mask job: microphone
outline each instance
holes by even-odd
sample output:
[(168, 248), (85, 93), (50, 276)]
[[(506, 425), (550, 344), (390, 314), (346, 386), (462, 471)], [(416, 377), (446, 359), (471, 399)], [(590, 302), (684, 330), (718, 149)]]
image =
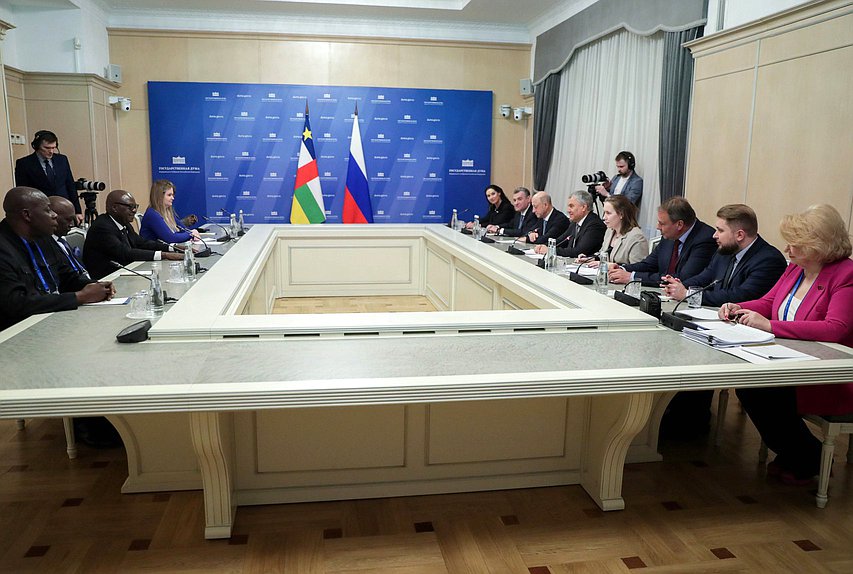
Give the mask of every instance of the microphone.
[(577, 266), (575, 271), (569, 273), (569, 280), (578, 284), (583, 285), (590, 285), (594, 283), (593, 279), (584, 276), (579, 273), (579, 270), (584, 263), (582, 260)]
[[(686, 327), (694, 329), (698, 328), (697, 324), (689, 320), (689, 316), (677, 314), (677, 308), (688, 298), (685, 298), (678, 302), (671, 313), (661, 313), (661, 324), (676, 331), (681, 331)], [(722, 279), (716, 279), (707, 285), (699, 289), (697, 293), (701, 293), (722, 281)], [(688, 316), (688, 320), (684, 318)]]
[(627, 294), (626, 292), (627, 286), (636, 283), (642, 284), (642, 280), (634, 280), (626, 283), (622, 291), (616, 291), (614, 294), (614, 298), (618, 301), (630, 306), (640, 306), (640, 299)]
[(218, 227), (222, 230), (224, 234), (220, 241), (223, 242), (227, 242), (235, 239), (230, 234), (229, 230), (224, 226), (218, 223), (213, 221), (207, 216), (202, 216), (205, 222), (209, 223)]
[(151, 281), (151, 277), (144, 275), (129, 268), (113, 260), (111, 260), (108, 262), (116, 268), (120, 268), (145, 279)]

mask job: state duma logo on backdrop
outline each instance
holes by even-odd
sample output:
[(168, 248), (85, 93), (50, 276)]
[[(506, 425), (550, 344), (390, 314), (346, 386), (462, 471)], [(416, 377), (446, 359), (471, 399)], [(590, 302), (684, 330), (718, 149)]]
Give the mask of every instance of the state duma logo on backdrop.
[(448, 177), (459, 176), (483, 176), (487, 175), (485, 169), (476, 167), (475, 160), (468, 158), (466, 159), (462, 159), (458, 167), (452, 167), (448, 169)]
[(227, 101), (227, 97), (221, 96), (220, 91), (216, 90), (211, 91), (209, 95), (205, 96), (205, 101), (209, 101), (222, 102)]
[(182, 155), (175, 155), (170, 157), (170, 165), (163, 165), (157, 166), (158, 173), (166, 176), (178, 174), (193, 174), (201, 172), (201, 167), (187, 164), (186, 156)]

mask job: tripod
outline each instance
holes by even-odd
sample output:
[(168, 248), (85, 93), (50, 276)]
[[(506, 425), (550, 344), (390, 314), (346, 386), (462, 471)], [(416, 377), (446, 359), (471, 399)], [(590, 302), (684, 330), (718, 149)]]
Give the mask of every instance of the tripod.
[(98, 215), (98, 212), (96, 207), (97, 191), (88, 191), (79, 194), (84, 201), (85, 206), (84, 217), (84, 223), (86, 227), (90, 226)]

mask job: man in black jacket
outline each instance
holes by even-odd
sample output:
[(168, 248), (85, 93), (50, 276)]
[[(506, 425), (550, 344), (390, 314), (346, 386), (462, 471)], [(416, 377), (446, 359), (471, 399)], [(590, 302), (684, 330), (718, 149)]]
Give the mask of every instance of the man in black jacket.
[(112, 284), (108, 282), (96, 283), (81, 278), (64, 262), (57, 258), (49, 242), (54, 241), (49, 237), (56, 229), (56, 215), (51, 209), (47, 196), (39, 190), (26, 187), (15, 187), (6, 194), (3, 204), (6, 217), (0, 224), (0, 331), (34, 314), (77, 309), (79, 304), (99, 302), (111, 298), (114, 292)]
[(17, 160), (15, 168), (15, 180), (17, 186), (36, 188), (48, 196), (61, 196), (69, 200), (73, 206), (78, 223), (83, 223), (83, 216), (78, 195), (68, 159), (65, 155), (58, 152), (58, 138), (52, 131), (42, 130), (36, 133), (32, 142), (33, 153)]
[[(556, 239), (556, 255), (563, 257), (576, 257), (581, 254), (591, 255), (598, 252), (601, 248), (606, 227), (597, 214), (591, 212), (594, 200), (591, 194), (584, 190), (577, 190), (568, 197), (567, 212), (570, 222), (568, 229)], [(539, 245), (535, 246), (536, 253), (546, 253), (548, 246)]]
[(551, 196), (548, 194), (540, 191), (535, 194), (532, 199), (532, 208), (538, 219), (536, 225), (532, 231), (527, 234), (527, 242), (535, 244), (543, 244), (547, 245), (548, 239), (553, 238), (555, 239), (564, 233), (568, 227), (569, 221), (565, 214), (553, 207)]
[(180, 260), (184, 257), (179, 253), (170, 251), (169, 245), (163, 242), (143, 239), (136, 233), (131, 224), (139, 206), (131, 194), (123, 190), (113, 190), (106, 198), (106, 213), (99, 215), (92, 224), (87, 233), (83, 253), (84, 264), (91, 276), (95, 278), (101, 278), (113, 272), (117, 268), (110, 262), (114, 261), (124, 265), (136, 261), (169, 260)]
[(537, 221), (537, 217), (531, 206), (531, 195), (529, 190), (525, 187), (519, 187), (514, 190), (512, 201), (515, 213), (513, 218), (509, 225), (502, 227), (495, 225), (489, 225), (486, 230), (490, 233), (495, 233), (502, 236), (513, 237), (521, 237), (525, 236), (535, 228)]

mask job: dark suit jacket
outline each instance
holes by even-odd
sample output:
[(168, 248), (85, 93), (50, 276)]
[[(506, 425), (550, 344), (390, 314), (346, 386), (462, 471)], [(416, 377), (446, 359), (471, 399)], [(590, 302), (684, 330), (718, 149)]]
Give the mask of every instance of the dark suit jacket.
[(550, 237), (555, 239), (559, 237), (565, 232), (569, 225), (570, 221), (566, 215), (554, 207), (545, 228), (545, 234), (541, 233), (544, 221), (543, 219), (537, 219), (536, 225), (533, 230), (538, 234), (537, 240), (532, 243), (539, 244), (547, 244), (547, 241)]
[(495, 225), (502, 227), (508, 224), (513, 219), (514, 209), (512, 204), (503, 200), (497, 210), (494, 205), (490, 204), (488, 212), (480, 217), (480, 222), (482, 226), (491, 225)]
[[(681, 251), (676, 268), (673, 276), (685, 281), (700, 273), (706, 268), (717, 248), (716, 242), (713, 237), (714, 229), (701, 221), (697, 220)], [(624, 265), (624, 269), (635, 273), (635, 279), (642, 280), (644, 285), (658, 286), (662, 276), (666, 274), (674, 246), (674, 240), (662, 239), (647, 258), (637, 263)]]
[(90, 227), (86, 236), (83, 252), (84, 264), (92, 278), (100, 279), (116, 270), (109, 260), (125, 265), (134, 261), (152, 261), (156, 251), (168, 251), (168, 245), (159, 241), (142, 239), (134, 230), (132, 226), (126, 226), (127, 234), (120, 230), (110, 215), (101, 213), (95, 220)]
[(512, 221), (506, 226), (502, 226), (502, 235), (509, 237), (517, 237), (526, 236), (529, 232), (534, 230), (538, 220), (531, 206), (528, 208), (521, 223), (521, 227), (519, 230), (519, 221), (521, 218), (521, 212), (515, 212)]
[(735, 302), (760, 298), (769, 291), (785, 271), (787, 264), (782, 253), (759, 236), (745, 254), (735, 268), (727, 289), (723, 284), (728, 265), (735, 256), (715, 253), (708, 267), (697, 275), (683, 281), (684, 286), (705, 286), (718, 279), (721, 281), (703, 292), (703, 305), (712, 306), (719, 306), (727, 302)]
[(557, 255), (565, 257), (576, 257), (580, 254), (591, 255), (598, 252), (601, 248), (606, 227), (602, 220), (594, 213), (589, 213), (579, 231), (576, 223), (572, 221), (564, 234), (557, 238)]
[(74, 180), (67, 157), (58, 153), (54, 154), (51, 160), (55, 176), (54, 181), (50, 181), (45, 172), (38, 154), (34, 153), (17, 160), (15, 168), (15, 180), (17, 186), (25, 186), (37, 189), (49, 196), (62, 196), (69, 200), (78, 214), (82, 213), (79, 198)]
[[(33, 261), (20, 237), (15, 234), (5, 219), (0, 224), (0, 331), (34, 314), (76, 309), (78, 306), (75, 293), (90, 281), (80, 280), (72, 268), (56, 257), (52, 247), (53, 239), (49, 237), (39, 239), (34, 242), (40, 247), (47, 263), (46, 268), (38, 250), (33, 247), (34, 255), (40, 271), (49, 285), (49, 289), (58, 289), (59, 293), (49, 293), (45, 291), (33, 265)], [(52, 285), (54, 278), (57, 285)]]

